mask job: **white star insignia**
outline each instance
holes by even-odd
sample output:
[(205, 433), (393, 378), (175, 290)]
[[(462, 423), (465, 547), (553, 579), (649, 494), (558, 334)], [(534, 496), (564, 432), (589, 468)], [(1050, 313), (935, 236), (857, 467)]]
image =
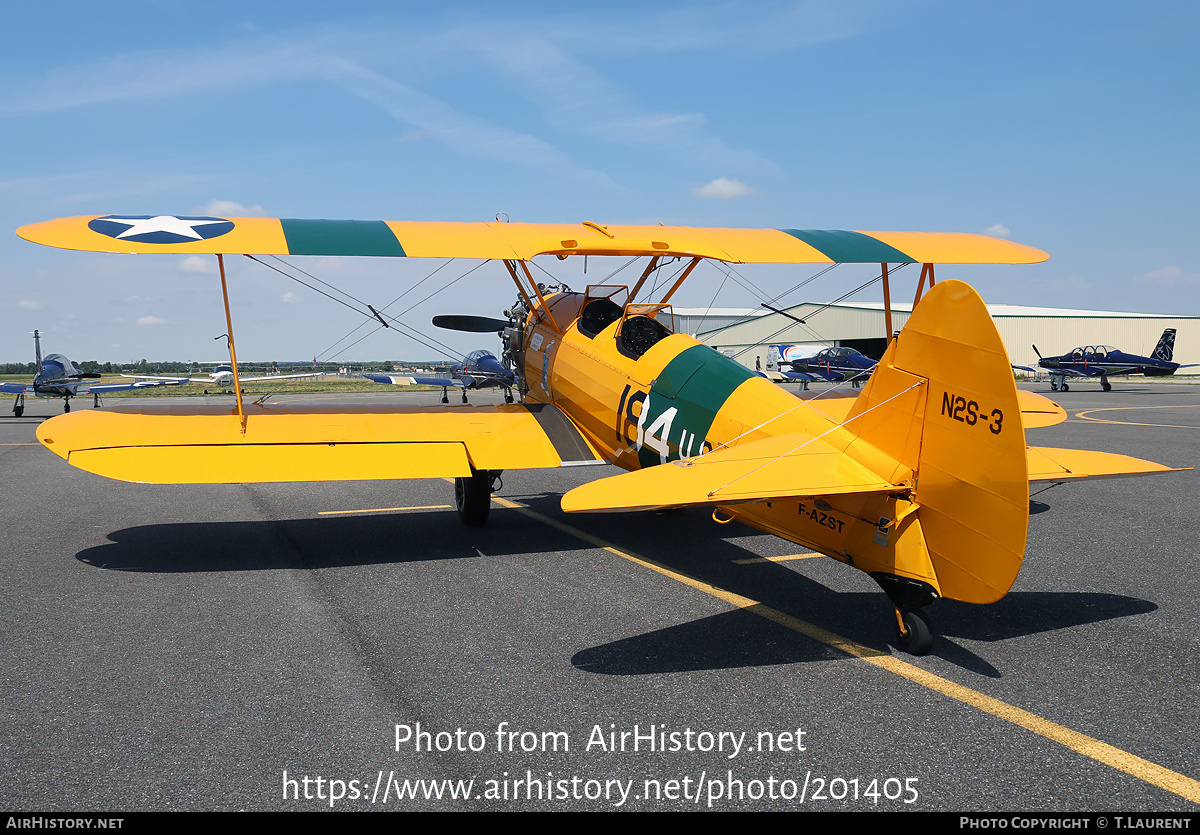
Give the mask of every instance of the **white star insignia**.
[(200, 241), (203, 237), (195, 231), (195, 227), (227, 222), (219, 219), (209, 220), (186, 220), (173, 216), (157, 216), (146, 219), (133, 218), (111, 217), (103, 219), (126, 224), (130, 227), (115, 237), (118, 239), (157, 232), (165, 232)]

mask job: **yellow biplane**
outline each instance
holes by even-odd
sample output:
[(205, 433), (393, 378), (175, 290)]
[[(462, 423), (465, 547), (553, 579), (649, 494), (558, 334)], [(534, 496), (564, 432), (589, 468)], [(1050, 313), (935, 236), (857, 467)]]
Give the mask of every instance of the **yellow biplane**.
[[(979, 296), (962, 281), (935, 281), (934, 263), (1040, 263), (1047, 254), (1009, 241), (969, 234), (494, 223), (443, 223), (152, 216), (85, 216), (25, 226), (17, 234), (36, 243), (76, 250), (217, 255), (225, 293), (224, 254), (353, 255), (493, 259), (503, 263), (520, 296), (505, 320), (459, 316), (459, 329), (500, 332), (519, 402), (505, 405), (408, 407), (265, 404), (225, 406), (133, 404), (52, 418), (37, 431), (41, 443), (76, 467), (115, 479), (155, 483), (229, 483), (454, 477), (458, 510), (467, 525), (486, 521), (493, 486), (501, 470), (609, 462), (631, 471), (578, 486), (561, 499), (568, 513), (709, 506), (718, 522), (735, 519), (846, 563), (874, 577), (895, 606), (898, 646), (912, 653), (927, 653), (934, 637), (921, 608), (940, 597), (985, 604), (1005, 596), (1018, 574), (1026, 544), (1030, 482), (1169, 472), (1158, 464), (1106, 453), (1026, 447), (1025, 428), (1065, 420), (1063, 409), (1042, 397), (1017, 391), (1006, 350)], [(671, 332), (670, 300), (704, 258), (733, 263), (879, 263), (891, 335), (889, 264), (922, 263), (915, 310), (857, 398), (799, 398), (686, 335)], [(649, 261), (634, 287), (593, 285), (584, 292), (548, 291), (531, 275), (527, 262), (536, 256), (648, 256)], [(658, 298), (637, 300), (657, 269), (683, 258), (683, 271)]]

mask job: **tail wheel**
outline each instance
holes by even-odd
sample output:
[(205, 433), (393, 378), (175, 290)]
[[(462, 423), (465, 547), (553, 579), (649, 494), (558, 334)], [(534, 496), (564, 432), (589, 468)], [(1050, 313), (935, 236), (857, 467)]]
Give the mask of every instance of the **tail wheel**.
[(912, 610), (904, 612), (896, 609), (897, 635), (897, 645), (899, 649), (910, 654), (918, 656), (928, 654), (934, 642), (934, 632), (928, 619), (928, 615), (918, 610)]
[(462, 522), (469, 526), (480, 526), (486, 523), (490, 512), (493, 475), (489, 471), (473, 471), (470, 477), (459, 477), (455, 479), (455, 492), (456, 506)]

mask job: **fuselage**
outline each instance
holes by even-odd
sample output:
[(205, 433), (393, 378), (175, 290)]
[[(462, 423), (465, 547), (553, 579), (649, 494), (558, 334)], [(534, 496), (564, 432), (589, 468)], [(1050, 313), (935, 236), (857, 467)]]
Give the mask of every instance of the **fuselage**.
[[(523, 355), (527, 402), (554, 403), (565, 412), (606, 460), (630, 471), (780, 435), (796, 436), (798, 445), (817, 439), (903, 481), (904, 467), (875, 448), (857, 442), (833, 415), (849, 410), (844, 404), (828, 413), (762, 377), (719, 352), (683, 334), (674, 334), (655, 319), (627, 312), (592, 334), (580, 324), (582, 294), (553, 295), (547, 300), (561, 333), (535, 311), (526, 324)], [(896, 518), (898, 497), (882, 495), (850, 495), (837, 498), (835, 507), (824, 501), (788, 500), (742, 504), (720, 508), (723, 514), (867, 570), (872, 570), (865, 545), (876, 532), (874, 525), (861, 524), (862, 519)], [(879, 569), (905, 574), (904, 563), (924, 564), (924, 555), (887, 554)], [(914, 568), (913, 575), (928, 582), (927, 573)]]
[(59, 398), (75, 396), (83, 375), (65, 356), (56, 353), (47, 355), (41, 360), (40, 370), (33, 382), (35, 396)]
[(794, 370), (816, 374), (832, 381), (839, 381), (866, 378), (873, 370), (877, 362), (851, 348), (843, 347), (826, 348), (811, 357), (793, 361), (791, 364)]

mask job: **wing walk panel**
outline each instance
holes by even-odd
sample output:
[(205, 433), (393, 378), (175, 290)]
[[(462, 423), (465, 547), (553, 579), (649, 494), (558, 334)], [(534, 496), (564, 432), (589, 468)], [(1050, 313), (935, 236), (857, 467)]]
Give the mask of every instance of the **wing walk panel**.
[(574, 424), (559, 407), (549, 404), (529, 404), (524, 407), (534, 416), (564, 466), (597, 463), (605, 463), (588, 443)]

